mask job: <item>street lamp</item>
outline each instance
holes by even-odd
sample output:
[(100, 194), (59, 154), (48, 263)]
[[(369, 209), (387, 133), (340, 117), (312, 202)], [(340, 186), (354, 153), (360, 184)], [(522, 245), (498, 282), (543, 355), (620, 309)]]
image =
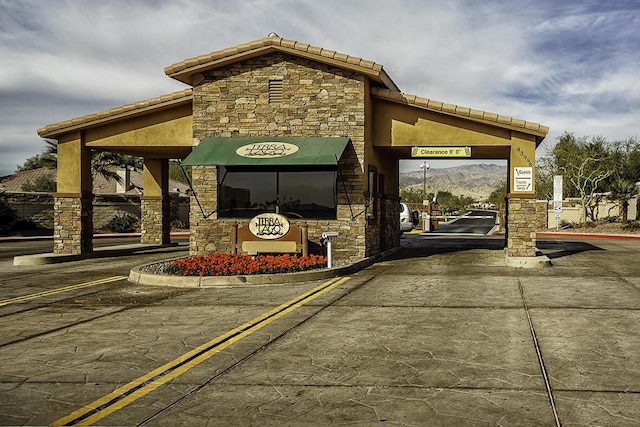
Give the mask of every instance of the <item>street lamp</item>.
[(423, 171), (423, 205), (425, 206), (426, 212), (424, 210), (422, 215), (423, 229), (425, 231), (429, 231), (430, 227), (429, 228), (430, 217), (429, 219), (430, 210), (428, 205), (426, 189), (426, 172), (429, 166), (425, 160), (420, 167)]
[(420, 167), (423, 171), (423, 200), (427, 200), (426, 185), (426, 172), (430, 167), (425, 160), (422, 165)]

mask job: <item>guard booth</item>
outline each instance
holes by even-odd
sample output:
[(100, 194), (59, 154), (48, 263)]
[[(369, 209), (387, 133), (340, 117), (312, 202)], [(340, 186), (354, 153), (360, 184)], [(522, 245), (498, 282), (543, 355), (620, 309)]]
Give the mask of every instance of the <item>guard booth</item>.
[(185, 90), (48, 125), (38, 130), (39, 136), (58, 140), (58, 175), (54, 206), (54, 253), (81, 253), (93, 251), (91, 155), (98, 150), (144, 157), (144, 190), (141, 209), (142, 243), (169, 243), (168, 160), (187, 160), (192, 174), (190, 222), (190, 254), (233, 251), (233, 224), (241, 228), (263, 214), (279, 214), (293, 227), (307, 226), (309, 253), (320, 250), (323, 233), (338, 233), (332, 241), (334, 259), (357, 261), (400, 245), (399, 214), (399, 160), (415, 157), (457, 158), (461, 154), (470, 159), (508, 159), (509, 177), (506, 237), (507, 256), (535, 257), (535, 150), (549, 130), (537, 123), (403, 93), (379, 63), (353, 56), (272, 35), (264, 38), (225, 48), (169, 65), (164, 70), (166, 75), (187, 85)]

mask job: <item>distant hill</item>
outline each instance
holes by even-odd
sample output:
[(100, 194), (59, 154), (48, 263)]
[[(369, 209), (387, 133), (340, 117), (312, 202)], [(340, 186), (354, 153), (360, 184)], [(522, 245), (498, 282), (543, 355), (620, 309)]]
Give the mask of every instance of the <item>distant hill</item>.
[[(427, 192), (448, 191), (455, 195), (459, 196), (464, 195), (472, 197), (478, 201), (482, 201), (488, 198), (492, 191), (502, 182), (506, 181), (507, 177), (507, 167), (490, 164), (471, 164), (469, 165), (438, 169), (429, 169), (426, 176)], [(399, 178), (400, 188), (411, 187), (421, 190), (423, 183), (423, 174), (422, 170), (400, 173)]]

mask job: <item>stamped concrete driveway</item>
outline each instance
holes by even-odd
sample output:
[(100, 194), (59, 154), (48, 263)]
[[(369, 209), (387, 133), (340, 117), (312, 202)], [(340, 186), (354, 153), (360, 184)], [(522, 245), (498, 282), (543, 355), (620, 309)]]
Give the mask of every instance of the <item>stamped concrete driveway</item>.
[[(73, 285), (72, 275), (53, 283), (46, 281), (59, 269), (78, 272), (93, 268), (92, 280), (114, 280), (0, 306), (0, 423), (4, 425), (83, 424), (116, 425), (424, 425), (637, 425), (640, 421), (640, 267), (637, 261), (640, 241), (587, 239), (577, 240), (539, 240), (539, 248), (552, 259), (553, 267), (536, 271), (505, 267), (501, 238), (464, 239), (406, 236), (400, 253), (342, 280), (272, 286), (184, 289), (134, 285), (118, 278), (124, 272), (108, 263), (122, 260), (81, 261), (57, 266), (27, 267), (18, 274), (14, 268), (0, 273), (2, 301), (34, 293), (17, 279), (21, 274), (33, 282), (33, 292)], [(76, 282), (91, 283), (86, 275)]]

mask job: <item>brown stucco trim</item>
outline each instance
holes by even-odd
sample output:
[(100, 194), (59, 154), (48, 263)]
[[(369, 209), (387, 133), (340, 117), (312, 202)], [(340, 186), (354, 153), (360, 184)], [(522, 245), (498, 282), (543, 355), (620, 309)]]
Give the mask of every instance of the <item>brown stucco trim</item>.
[(366, 75), (386, 87), (398, 91), (398, 87), (387, 74), (384, 70), (382, 65), (368, 60), (292, 40), (276, 37), (264, 38), (184, 60), (168, 66), (164, 70), (168, 76), (188, 84), (193, 84), (193, 75), (225, 66), (231, 63), (266, 54), (275, 51), (279, 51), (323, 63), (351, 70)]
[(168, 194), (167, 196), (140, 196), (140, 200), (162, 200), (166, 198), (168, 198)]
[(538, 194), (534, 193), (519, 193), (511, 192), (507, 194), (507, 198), (510, 199), (536, 199)]
[(371, 92), (374, 97), (388, 101), (407, 105), (413, 107), (439, 112), (453, 116), (466, 118), (473, 121), (489, 124), (511, 130), (516, 130), (523, 133), (533, 135), (537, 137), (538, 143), (547, 135), (549, 128), (537, 123), (514, 118), (485, 111), (473, 109), (453, 104), (449, 104), (434, 100), (387, 89), (372, 87)]
[(54, 193), (53, 196), (59, 198), (78, 198), (89, 197), (93, 197), (93, 195), (85, 195), (82, 193)]
[(181, 91), (117, 107), (107, 110), (52, 124), (46, 126), (37, 130), (38, 135), (44, 138), (55, 138), (60, 135), (74, 131), (81, 130), (91, 127), (101, 125), (118, 120), (127, 119), (141, 115), (179, 106), (187, 103), (191, 103), (193, 98), (192, 88)]

